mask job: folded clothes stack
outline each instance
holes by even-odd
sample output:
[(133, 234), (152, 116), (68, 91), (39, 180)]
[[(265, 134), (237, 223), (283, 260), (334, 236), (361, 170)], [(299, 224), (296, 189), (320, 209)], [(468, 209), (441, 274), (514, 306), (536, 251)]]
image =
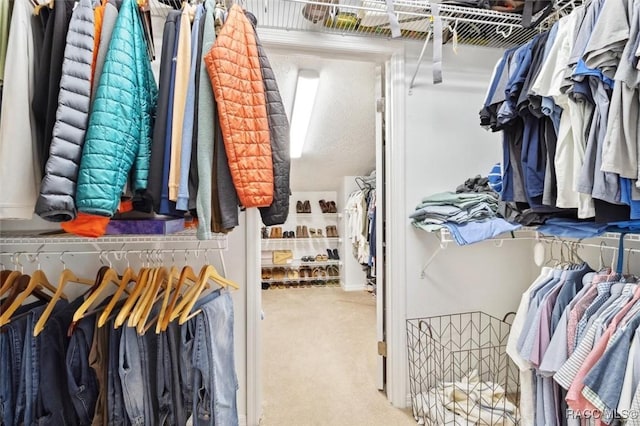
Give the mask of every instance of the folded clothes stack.
[(462, 193), (444, 192), (423, 198), (410, 217), (415, 227), (430, 232), (436, 231), (444, 227), (450, 230), (451, 234), (459, 245), (465, 245), (491, 238), (502, 233), (519, 229), (520, 225), (511, 224), (502, 219), (497, 217), (498, 205), (498, 195), (494, 192), (470, 193)]

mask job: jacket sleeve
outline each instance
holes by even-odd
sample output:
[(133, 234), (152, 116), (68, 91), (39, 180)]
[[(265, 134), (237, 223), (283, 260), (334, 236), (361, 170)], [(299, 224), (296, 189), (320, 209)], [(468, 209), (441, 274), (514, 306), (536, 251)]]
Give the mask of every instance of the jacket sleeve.
[(133, 190), (137, 192), (145, 190), (148, 185), (151, 155), (152, 131), (154, 125), (156, 108), (158, 95), (158, 91), (150, 64), (143, 51), (140, 53), (143, 58), (139, 64), (139, 69), (144, 70), (142, 75), (145, 76), (139, 82), (139, 92), (140, 106), (142, 113), (142, 124), (139, 141), (138, 151), (134, 166), (133, 181)]
[(91, 87), (91, 66), (93, 58), (94, 40), (94, 14), (90, 0), (82, 0), (73, 13), (68, 32), (64, 58), (56, 118), (53, 130), (53, 137), (36, 207), (36, 213), (46, 220), (57, 222), (69, 221), (76, 217), (75, 199), (76, 183), (89, 115)]

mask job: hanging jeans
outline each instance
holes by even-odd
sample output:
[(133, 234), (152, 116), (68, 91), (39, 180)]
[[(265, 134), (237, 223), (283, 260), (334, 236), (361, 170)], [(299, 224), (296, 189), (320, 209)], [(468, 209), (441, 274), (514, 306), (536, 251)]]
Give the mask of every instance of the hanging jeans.
[(238, 384), (234, 362), (233, 315), (233, 302), (228, 292), (222, 294), (215, 292), (203, 298), (200, 306), (193, 309), (201, 309), (202, 313), (196, 317), (195, 336), (193, 351), (194, 382), (194, 425), (219, 425), (234, 426), (238, 425), (236, 393), (238, 388)]
[(67, 384), (70, 397), (81, 426), (90, 426), (93, 419), (98, 393), (98, 384), (95, 372), (89, 365), (89, 355), (93, 339), (95, 323), (95, 316), (93, 315), (82, 319), (78, 324), (70, 339), (66, 355), (66, 360)]
[(119, 375), (122, 386), (122, 393), (127, 414), (133, 426), (143, 426), (145, 423), (145, 412), (144, 408), (145, 392), (145, 388), (142, 370), (143, 364), (142, 355), (139, 346), (137, 332), (135, 328), (123, 326), (119, 352)]

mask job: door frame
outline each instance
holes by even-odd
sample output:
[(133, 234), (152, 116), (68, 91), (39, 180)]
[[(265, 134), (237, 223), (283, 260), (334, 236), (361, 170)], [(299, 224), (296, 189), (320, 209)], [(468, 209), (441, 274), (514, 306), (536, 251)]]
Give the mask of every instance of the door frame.
[[(406, 316), (405, 252), (406, 248), (405, 240), (407, 219), (405, 213), (405, 109), (406, 87), (404, 42), (392, 40), (376, 40), (364, 37), (335, 35), (259, 28), (259, 36), (265, 47), (293, 49), (311, 54), (326, 53), (346, 59), (371, 60), (384, 64), (386, 84), (385, 103), (386, 135), (386, 215), (383, 219), (386, 223), (386, 276), (385, 313), (387, 352), (386, 364), (387, 380), (387, 398), (395, 407), (406, 408), (408, 389), (405, 322)], [(260, 279), (260, 216), (257, 209), (247, 209), (246, 247), (247, 251), (246, 273), (247, 279), (246, 367), (247, 377), (247, 425), (258, 425), (262, 415), (262, 326), (261, 321), (262, 303)]]

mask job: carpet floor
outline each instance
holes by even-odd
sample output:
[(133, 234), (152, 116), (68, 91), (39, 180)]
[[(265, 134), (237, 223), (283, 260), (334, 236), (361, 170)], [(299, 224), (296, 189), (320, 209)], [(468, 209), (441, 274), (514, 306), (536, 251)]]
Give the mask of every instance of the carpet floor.
[(264, 404), (261, 425), (274, 426), (411, 425), (416, 424), (409, 410), (402, 410), (392, 407), (384, 394), (376, 389), (377, 347), (375, 298), (367, 292), (345, 292), (338, 287), (271, 289), (262, 292), (264, 313), (263, 370), (263, 394)]

